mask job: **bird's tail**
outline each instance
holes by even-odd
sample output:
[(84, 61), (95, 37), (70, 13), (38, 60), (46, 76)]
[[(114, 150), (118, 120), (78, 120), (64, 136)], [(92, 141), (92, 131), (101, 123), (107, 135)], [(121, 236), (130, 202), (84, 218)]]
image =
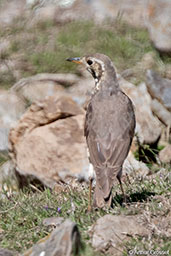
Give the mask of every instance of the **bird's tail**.
[(94, 197), (94, 201), (93, 204), (95, 207), (102, 208), (106, 206), (109, 207), (111, 206), (112, 198), (112, 194), (110, 190), (110, 192), (108, 196), (109, 197), (104, 198), (104, 193), (100, 190), (98, 186), (96, 185)]

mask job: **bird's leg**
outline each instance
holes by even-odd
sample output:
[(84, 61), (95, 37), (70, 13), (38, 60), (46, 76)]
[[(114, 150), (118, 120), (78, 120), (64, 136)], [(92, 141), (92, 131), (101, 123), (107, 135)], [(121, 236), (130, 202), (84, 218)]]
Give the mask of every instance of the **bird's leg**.
[(91, 206), (92, 196), (92, 181), (93, 181), (92, 177), (89, 177), (89, 197), (88, 210), (90, 212), (92, 208)]
[(126, 198), (122, 184), (121, 178), (120, 175), (117, 175), (117, 178), (119, 182), (120, 186), (123, 196), (124, 203), (126, 203)]

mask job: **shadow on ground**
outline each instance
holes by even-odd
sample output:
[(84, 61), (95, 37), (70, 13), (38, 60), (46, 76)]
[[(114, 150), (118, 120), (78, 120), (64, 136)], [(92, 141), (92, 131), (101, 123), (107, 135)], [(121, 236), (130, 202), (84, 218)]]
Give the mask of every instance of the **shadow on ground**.
[[(150, 197), (155, 196), (155, 193), (154, 192), (150, 192), (146, 190), (142, 190), (144, 191), (138, 192), (133, 193), (126, 197), (127, 204), (128, 203), (143, 202), (148, 200), (146, 199), (150, 199)], [(123, 195), (119, 195), (117, 194), (113, 197), (112, 202), (112, 207), (113, 207), (118, 204), (122, 206), (124, 202), (124, 200)]]

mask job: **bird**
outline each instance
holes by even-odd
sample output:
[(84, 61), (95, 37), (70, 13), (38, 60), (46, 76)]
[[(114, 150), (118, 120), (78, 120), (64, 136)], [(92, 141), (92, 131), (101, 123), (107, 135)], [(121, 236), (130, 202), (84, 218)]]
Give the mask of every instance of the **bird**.
[(89, 153), (89, 159), (95, 171), (96, 177), (96, 183), (94, 195), (94, 206), (98, 208), (102, 208), (106, 206), (110, 207), (112, 202), (112, 188), (116, 177), (119, 182), (124, 199), (125, 201), (125, 194), (123, 188), (121, 179), (122, 173), (122, 166), (129, 152), (133, 137), (136, 123), (135, 118), (134, 106), (131, 100), (121, 89), (117, 78), (115, 66), (109, 57), (100, 53), (94, 53), (96, 54), (91, 54), (80, 57), (68, 58), (67, 61), (73, 62), (78, 64), (82, 64), (91, 74), (95, 81), (95, 85), (92, 91), (91, 97), (88, 104), (86, 113), (84, 129), (84, 133), (86, 140)]

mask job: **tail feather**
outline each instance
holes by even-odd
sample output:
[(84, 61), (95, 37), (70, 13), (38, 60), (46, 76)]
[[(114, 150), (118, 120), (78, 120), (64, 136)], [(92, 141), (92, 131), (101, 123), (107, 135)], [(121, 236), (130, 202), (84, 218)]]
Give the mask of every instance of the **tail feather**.
[(104, 170), (104, 168), (97, 167), (96, 169), (95, 167), (96, 177), (96, 187), (98, 187), (100, 191), (97, 193), (100, 194), (103, 198), (107, 198), (109, 196), (111, 188), (110, 187), (109, 181), (108, 179), (107, 170)]
[(95, 207), (101, 208), (105, 206), (106, 206), (110, 207), (111, 205), (112, 197), (111, 190), (106, 198), (105, 196), (104, 198), (104, 194), (102, 190), (98, 188), (100, 187), (97, 186), (97, 183), (96, 185), (94, 197), (94, 203), (93, 203)]

